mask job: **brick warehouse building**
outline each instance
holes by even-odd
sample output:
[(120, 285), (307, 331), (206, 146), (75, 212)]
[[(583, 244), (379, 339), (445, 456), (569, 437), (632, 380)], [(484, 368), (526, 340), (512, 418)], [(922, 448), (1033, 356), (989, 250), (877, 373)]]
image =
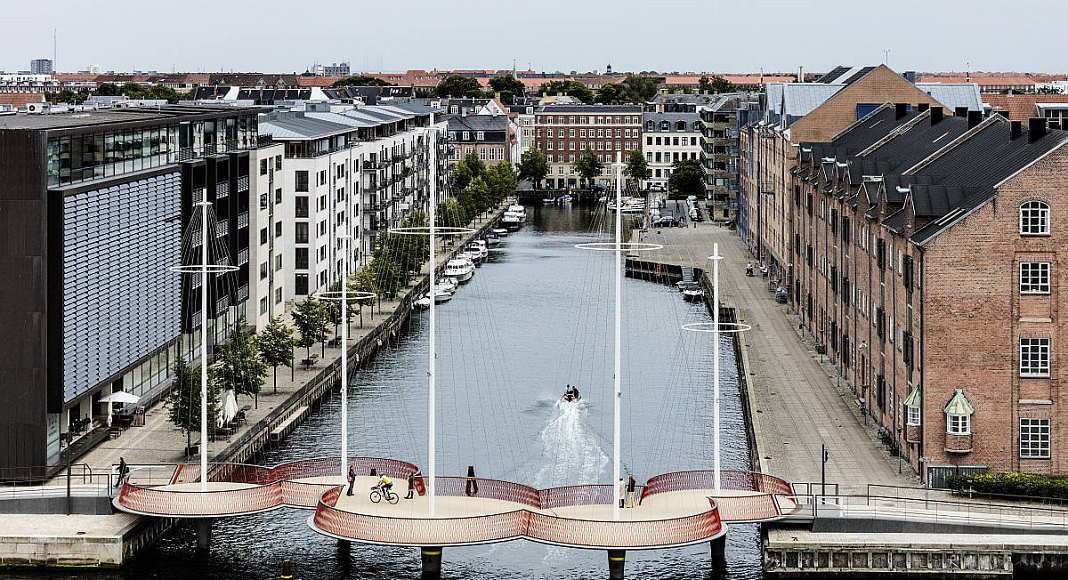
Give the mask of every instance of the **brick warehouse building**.
[(580, 179), (573, 169), (573, 164), (579, 154), (588, 148), (598, 155), (604, 165), (602, 176), (594, 181), (600, 185), (611, 186), (613, 182), (612, 164), (615, 160), (616, 152), (622, 152), (624, 159), (628, 152), (641, 149), (642, 127), (642, 107), (638, 105), (545, 105), (535, 109), (535, 146), (546, 154), (549, 170), (545, 183), (547, 188), (559, 188), (578, 187)]
[(1068, 208), (1064, 195), (1068, 177), (1068, 133), (1048, 130), (1039, 118), (1029, 126), (960, 109), (954, 117), (937, 107), (886, 104), (826, 142), (802, 142), (798, 148), (799, 166), (789, 174), (785, 209), (792, 228), (786, 265), (793, 265), (788, 290), (804, 324), (854, 390), (860, 404), (883, 429), (886, 438), (932, 486), (944, 487), (945, 476), (962, 471), (1021, 471), (1058, 475), (1068, 464), (1067, 432), (1058, 419), (1058, 406), (1066, 404), (1057, 386), (1064, 374), (1058, 364), (1066, 329), (1057, 314), (1065, 304), (1060, 292), (1058, 260), (1068, 249), (1055, 225)]

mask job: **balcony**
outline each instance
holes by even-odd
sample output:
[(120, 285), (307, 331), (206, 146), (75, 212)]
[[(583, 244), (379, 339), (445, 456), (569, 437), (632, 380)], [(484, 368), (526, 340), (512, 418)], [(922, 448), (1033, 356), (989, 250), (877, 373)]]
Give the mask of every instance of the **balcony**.
[(966, 454), (972, 452), (972, 434), (963, 435), (949, 434), (947, 432), (946, 437), (945, 446), (944, 448), (947, 453), (960, 454)]
[(249, 191), (249, 177), (246, 175), (238, 178), (237, 183), (237, 189), (239, 193), (244, 193)]
[(248, 212), (243, 212), (238, 215), (237, 225), (238, 229), (247, 228), (249, 225), (249, 216)]
[(221, 220), (217, 222), (216, 232), (216, 236), (221, 237), (227, 235), (229, 232), (229, 220)]
[(249, 257), (249, 250), (246, 248), (239, 251), (238, 256), (238, 265), (244, 265), (248, 263)]
[(216, 184), (216, 194), (217, 198), (223, 198), (228, 196), (229, 192), (229, 181), (221, 181)]
[(247, 300), (249, 296), (249, 286), (246, 284), (238, 288), (237, 294), (237, 298), (239, 302)]

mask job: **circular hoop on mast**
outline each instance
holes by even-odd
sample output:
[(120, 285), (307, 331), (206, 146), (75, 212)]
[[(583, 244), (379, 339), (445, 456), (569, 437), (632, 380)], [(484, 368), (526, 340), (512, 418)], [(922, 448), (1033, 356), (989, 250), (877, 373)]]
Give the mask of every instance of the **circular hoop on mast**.
[(386, 232), (401, 235), (436, 235), (443, 236), (464, 235), (474, 233), (476, 230), (472, 228), (452, 227), (436, 227), (432, 228), (428, 226), (417, 226), (413, 227), (403, 227), (390, 229)]
[(664, 246), (659, 244), (632, 242), (617, 243), (613, 242), (594, 242), (590, 243), (586, 243), (574, 244), (576, 248), (589, 250), (602, 251), (620, 251), (624, 252), (633, 251), (650, 251), (662, 249)]
[(325, 291), (319, 292), (313, 295), (316, 299), (327, 301), (333, 301), (340, 302), (344, 301), (353, 302), (358, 302), (367, 300), (371, 300), (377, 297), (377, 294), (372, 292), (346, 291), (344, 290), (339, 290), (335, 291)]
[(167, 267), (168, 271), (184, 274), (223, 274), (238, 271), (240, 267), (221, 264), (191, 264), (189, 265), (182, 265)]
[(682, 326), (681, 328), (686, 331), (712, 333), (718, 332), (723, 333), (739, 333), (751, 330), (753, 326), (742, 323), (719, 323), (718, 329), (716, 323), (690, 323)]

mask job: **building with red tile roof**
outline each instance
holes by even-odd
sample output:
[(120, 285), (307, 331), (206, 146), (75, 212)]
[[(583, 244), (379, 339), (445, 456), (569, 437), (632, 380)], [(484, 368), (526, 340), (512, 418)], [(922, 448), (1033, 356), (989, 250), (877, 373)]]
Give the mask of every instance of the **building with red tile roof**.
[(994, 94), (983, 95), (984, 102), (990, 105), (993, 111), (1006, 113), (1010, 120), (1017, 120), (1025, 122), (1030, 118), (1040, 116), (1060, 120), (1068, 120), (1063, 114), (1068, 107), (1068, 94), (1014, 94), (1010, 95)]

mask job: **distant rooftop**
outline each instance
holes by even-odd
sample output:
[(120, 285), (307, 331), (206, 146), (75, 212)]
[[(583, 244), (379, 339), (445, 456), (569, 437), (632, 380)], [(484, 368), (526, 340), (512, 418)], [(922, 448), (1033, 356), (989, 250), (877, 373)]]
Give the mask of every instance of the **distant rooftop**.
[(249, 108), (222, 107), (193, 105), (168, 105), (157, 107), (133, 107), (80, 110), (62, 113), (36, 114), (22, 113), (0, 117), (0, 130), (47, 130), (70, 129), (100, 125), (127, 123), (140, 123), (156, 121), (191, 120), (198, 118), (232, 117), (244, 114), (255, 114), (258, 110)]

